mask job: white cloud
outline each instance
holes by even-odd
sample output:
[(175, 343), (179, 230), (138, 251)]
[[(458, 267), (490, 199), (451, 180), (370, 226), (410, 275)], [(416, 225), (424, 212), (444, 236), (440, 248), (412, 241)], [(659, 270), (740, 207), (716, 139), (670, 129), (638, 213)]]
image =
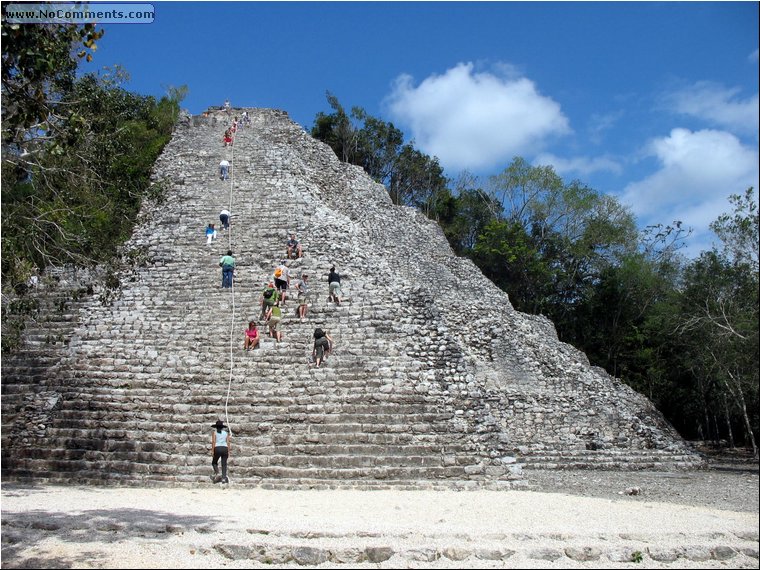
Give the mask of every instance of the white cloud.
[(402, 75), (397, 78), (392, 91), (385, 102), (394, 121), (410, 129), (416, 145), (422, 151), (438, 157), (445, 168), (455, 170), (468, 168), (475, 170), (506, 165), (516, 155), (532, 154), (542, 148), (550, 138), (570, 132), (568, 120), (562, 113), (559, 104), (538, 92), (534, 83), (526, 78), (517, 76), (514, 68), (503, 63), (496, 66), (497, 73), (475, 72), (472, 63), (461, 63), (439, 75), (432, 75), (415, 86), (410, 75)]
[(647, 147), (647, 154), (656, 157), (660, 164), (660, 169), (645, 179), (627, 185), (620, 198), (624, 204), (630, 205), (642, 224), (657, 223), (669, 224), (676, 219), (695, 229), (695, 238), (701, 235), (699, 246), (704, 246), (709, 231), (708, 226), (721, 213), (731, 211), (727, 199), (730, 194), (742, 194), (749, 186), (758, 187), (758, 150), (741, 144), (737, 137), (725, 131), (703, 130), (693, 132), (687, 129), (676, 128), (672, 130), (669, 136), (653, 140)]
[(623, 111), (618, 111), (613, 113), (601, 114), (593, 113), (589, 120), (588, 132), (590, 141), (595, 144), (599, 144), (603, 141), (605, 133), (615, 126), (623, 116)]
[(750, 63), (752, 63), (757, 64), (760, 59), (760, 51), (759, 49), (755, 49), (750, 55), (748, 59), (749, 59)]
[(759, 103), (758, 94), (742, 99), (738, 96), (741, 89), (735, 88), (730, 89), (716, 83), (701, 81), (689, 87), (666, 95), (665, 98), (670, 107), (676, 112), (700, 118), (709, 124), (729, 129), (734, 132), (753, 134), (757, 136), (759, 120)]
[(584, 157), (576, 157), (568, 159), (558, 157), (550, 153), (541, 153), (533, 161), (533, 165), (551, 165), (557, 173), (563, 176), (571, 174), (588, 175), (595, 172), (605, 171), (620, 174), (622, 171), (622, 167), (617, 161), (605, 156), (592, 158)]

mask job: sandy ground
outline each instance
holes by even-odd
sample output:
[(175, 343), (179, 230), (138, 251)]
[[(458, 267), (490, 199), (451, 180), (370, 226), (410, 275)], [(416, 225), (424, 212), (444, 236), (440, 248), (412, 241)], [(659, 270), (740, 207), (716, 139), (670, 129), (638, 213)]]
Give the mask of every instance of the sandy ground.
[[(288, 491), (244, 488), (203, 485), (196, 488), (130, 488), (35, 486), (12, 483), (2, 484), (2, 568), (235, 568), (307, 566), (357, 568), (752, 568), (758, 568), (758, 479), (756, 470), (738, 472), (694, 472), (685, 474), (568, 472), (536, 474), (531, 491), (358, 491), (354, 490)], [(631, 497), (621, 492), (637, 482), (641, 493)]]

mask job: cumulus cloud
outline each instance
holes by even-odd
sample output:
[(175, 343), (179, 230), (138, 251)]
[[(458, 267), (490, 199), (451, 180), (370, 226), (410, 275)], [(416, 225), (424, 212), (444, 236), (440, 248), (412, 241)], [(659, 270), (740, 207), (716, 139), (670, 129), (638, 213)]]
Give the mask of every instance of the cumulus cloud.
[(739, 97), (740, 89), (736, 88), (727, 88), (719, 84), (703, 81), (686, 88), (665, 95), (666, 102), (675, 112), (699, 118), (712, 125), (728, 129), (738, 133), (756, 134), (758, 130), (759, 118), (759, 103), (758, 94), (745, 98)]
[(703, 236), (699, 247), (706, 246), (704, 240), (709, 233), (708, 226), (718, 215), (731, 210), (727, 198), (731, 194), (739, 194), (751, 186), (758, 188), (758, 150), (742, 144), (736, 136), (725, 131), (703, 130), (693, 132), (687, 129), (678, 128), (672, 130), (669, 136), (656, 139), (649, 143), (645, 153), (658, 159), (659, 169), (645, 179), (631, 183), (624, 189), (620, 198), (623, 203), (631, 206), (641, 223), (671, 223), (674, 219), (694, 228), (696, 237)]
[(394, 121), (410, 129), (417, 147), (426, 153), (437, 156), (445, 168), (477, 170), (505, 165), (516, 155), (532, 154), (541, 149), (550, 138), (570, 132), (569, 122), (562, 112), (558, 103), (539, 93), (534, 83), (527, 78), (517, 76), (515, 69), (502, 64), (495, 67), (496, 72), (476, 72), (472, 63), (461, 63), (439, 75), (431, 75), (416, 86), (411, 76), (402, 74), (396, 80), (391, 93), (386, 99), (385, 104)]
[(606, 156), (598, 157), (575, 157), (567, 159), (556, 156), (550, 153), (541, 153), (533, 161), (533, 165), (551, 165), (557, 173), (562, 176), (576, 174), (584, 176), (596, 172), (611, 172), (617, 174), (622, 173), (622, 167), (620, 163)]

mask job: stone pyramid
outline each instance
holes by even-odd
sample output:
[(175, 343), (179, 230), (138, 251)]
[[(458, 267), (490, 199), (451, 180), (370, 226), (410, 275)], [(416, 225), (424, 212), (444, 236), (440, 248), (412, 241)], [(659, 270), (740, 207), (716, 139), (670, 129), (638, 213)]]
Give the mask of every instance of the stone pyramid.
[[(123, 258), (130, 263), (91, 294), (81, 294), (82, 273), (59, 274), (57, 287), (40, 286), (38, 321), (28, 327), (24, 348), (2, 362), (2, 476), (82, 483), (155, 484), (209, 484), (211, 424), (221, 417), (232, 429), (230, 472), (233, 482), (277, 487), (310, 486), (413, 487), (441, 485), (511, 487), (524, 480), (525, 468), (667, 469), (698, 466), (700, 461), (648, 400), (588, 362), (584, 354), (559, 341), (551, 321), (514, 311), (507, 297), (468, 260), (455, 256), (438, 226), (413, 209), (392, 205), (385, 189), (356, 167), (340, 163), (330, 148), (312, 138), (281, 110), (248, 109), (253, 124), (238, 131), (234, 147), (223, 147), (220, 136), (232, 118), (219, 110), (190, 118), (178, 129), (155, 166), (155, 179), (168, 187), (164, 199), (145, 204)], [(284, 307), (283, 342), (264, 336), (260, 350), (242, 351), (243, 333), (249, 320), (259, 321), (259, 295), (285, 253), (285, 243), (290, 232), (298, 234), (306, 255), (290, 264), (293, 279), (309, 274), (313, 298), (306, 322), (296, 319), (294, 299)], [(315, 327), (327, 330), (336, 347), (323, 368), (308, 364)], [(209, 246), (203, 232), (224, 207), (232, 212), (232, 227)], [(222, 289), (219, 259), (230, 247), (238, 263), (233, 289)], [(327, 300), (327, 274), (333, 265), (341, 275), (345, 301), (339, 306)], [(221, 181), (217, 166), (224, 157), (232, 163), (232, 181)]]

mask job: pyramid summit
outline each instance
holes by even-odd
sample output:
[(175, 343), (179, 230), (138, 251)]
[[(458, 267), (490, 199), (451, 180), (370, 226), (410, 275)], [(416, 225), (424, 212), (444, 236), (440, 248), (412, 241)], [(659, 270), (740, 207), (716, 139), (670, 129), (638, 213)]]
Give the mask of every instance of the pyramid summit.
[[(166, 187), (164, 198), (144, 205), (124, 255), (125, 264), (96, 295), (64, 296), (62, 284), (81, 288), (79, 273), (60, 275), (56, 286), (40, 284), (41, 310), (20, 351), (4, 359), (2, 413), (2, 476), (54, 481), (132, 484), (209, 484), (211, 424), (221, 418), (231, 427), (230, 477), (239, 484), (279, 486), (424, 486), (433, 484), (515, 486), (534, 468), (665, 469), (697, 467), (701, 461), (646, 398), (594, 366), (580, 351), (559, 341), (550, 320), (514, 311), (506, 294), (490, 282), (470, 260), (455, 256), (438, 225), (412, 208), (393, 205), (385, 190), (358, 167), (341, 163), (329, 147), (311, 137), (282, 111), (251, 108), (251, 125), (238, 130), (232, 147), (221, 142), (231, 116), (216, 109), (183, 121), (155, 165), (154, 179)], [(264, 335), (259, 349), (243, 352), (243, 333), (252, 319), (263, 333), (259, 296), (283, 258), (290, 233), (297, 234), (305, 256), (289, 263), (292, 284), (308, 273), (311, 287), (310, 309), (303, 323), (294, 313), (298, 304), (293, 293), (283, 310), (282, 343)], [(334, 341), (334, 350), (320, 369), (309, 364), (315, 327), (325, 329)], [(231, 214), (230, 228), (208, 245), (203, 230), (226, 208)], [(230, 249), (236, 261), (234, 288), (222, 288), (219, 261)], [(332, 266), (341, 274), (342, 304), (329, 301), (327, 277)], [(219, 164), (228, 159), (230, 180), (219, 179)]]

